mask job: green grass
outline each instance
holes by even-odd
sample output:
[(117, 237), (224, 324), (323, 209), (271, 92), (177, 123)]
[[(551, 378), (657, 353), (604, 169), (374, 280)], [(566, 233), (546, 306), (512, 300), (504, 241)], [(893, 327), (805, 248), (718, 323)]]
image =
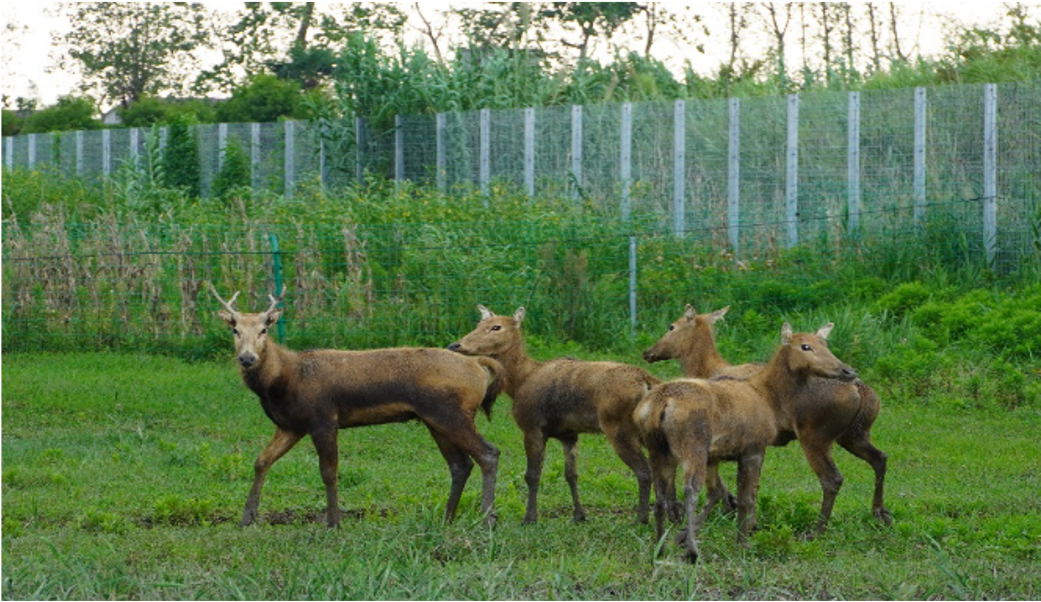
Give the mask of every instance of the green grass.
[[(341, 528), (329, 531), (318, 521), (325, 502), (313, 449), (306, 440), (272, 468), (261, 502), (262, 524), (244, 530), (236, 526), (251, 478), (253, 460), (274, 430), (230, 361), (190, 363), (167, 356), (100, 354), (6, 354), (3, 358), (3, 598), (444, 599), (916, 598), (1037, 599), (1041, 594), (1041, 459), (1041, 413), (1035, 407), (970, 409), (925, 398), (886, 397), (872, 439), (891, 457), (886, 497), (895, 525), (883, 528), (869, 516), (872, 476), (867, 466), (840, 450), (835, 454), (846, 479), (828, 533), (808, 543), (798, 536), (813, 523), (821, 493), (796, 444), (768, 452), (760, 496), (761, 527), (747, 549), (736, 545), (733, 519), (715, 515), (702, 531), (703, 563), (689, 567), (669, 541), (660, 560), (654, 558), (653, 526), (634, 524), (635, 481), (601, 437), (584, 437), (580, 445), (580, 487), (590, 520), (573, 525), (559, 446), (551, 446), (544, 474), (538, 525), (522, 527), (524, 451), (505, 396), (499, 399), (492, 422), (479, 418), (478, 428), (502, 450), (496, 504), (501, 522), (493, 530), (480, 525), (477, 470), (469, 483), (455, 525), (443, 526), (441, 518), (449, 473), (425, 429), (416, 422), (341, 432), (340, 492), (346, 516)], [(532, 344), (535, 355), (590, 355), (575, 347), (554, 348)], [(661, 376), (674, 374), (674, 366), (654, 365)], [(724, 478), (733, 483), (734, 469), (727, 465)]]

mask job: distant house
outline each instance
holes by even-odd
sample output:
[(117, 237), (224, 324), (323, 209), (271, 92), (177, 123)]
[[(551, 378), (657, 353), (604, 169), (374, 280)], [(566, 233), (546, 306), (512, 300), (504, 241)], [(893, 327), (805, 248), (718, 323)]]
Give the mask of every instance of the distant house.
[(117, 104), (115, 107), (111, 108), (102, 115), (102, 123), (106, 126), (122, 125), (123, 122), (117, 111), (120, 107)]

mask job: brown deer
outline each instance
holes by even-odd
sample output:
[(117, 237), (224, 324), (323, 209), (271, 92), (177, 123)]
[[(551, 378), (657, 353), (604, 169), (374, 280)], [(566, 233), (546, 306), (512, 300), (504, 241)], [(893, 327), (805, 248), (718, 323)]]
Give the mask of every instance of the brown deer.
[[(836, 442), (855, 456), (867, 462), (874, 471), (876, 479), (872, 505), (873, 515), (887, 525), (891, 524), (891, 517), (883, 502), (887, 457), (870, 441), (870, 430), (880, 411), (880, 399), (875, 391), (858, 379), (848, 382), (836, 379), (811, 377), (808, 383), (795, 396), (782, 401), (785, 411), (790, 418), (793, 429), (782, 433), (774, 445), (785, 445), (793, 439), (798, 439), (808, 462), (820, 481), (823, 497), (818, 523), (810, 537), (820, 535), (825, 530), (843, 479), (831, 455), (832, 444)], [(642, 355), (647, 362), (678, 359), (685, 377), (710, 378), (721, 376), (748, 378), (763, 368), (761, 364), (730, 365), (717, 353), (712, 325), (723, 317), (730, 306), (708, 314), (697, 314), (689, 303), (682, 318), (671, 324), (667, 333)], [(710, 487), (722, 487), (724, 502), (732, 497), (721, 482), (712, 483), (710, 474)]]
[(622, 363), (583, 361), (564, 358), (543, 362), (537, 361), (526, 353), (521, 325), (526, 313), (522, 306), (511, 316), (497, 316), (480, 304), (481, 320), (473, 331), (447, 348), (468, 355), (491, 357), (501, 363), (506, 372), (505, 392), (513, 399), (513, 417), (523, 433), (527, 464), (525, 479), (529, 491), (524, 523), (537, 522), (537, 498), (547, 438), (556, 438), (562, 443), (565, 456), (565, 476), (572, 495), (575, 522), (586, 520), (585, 512), (579, 500), (577, 483), (576, 449), (579, 433), (604, 433), (618, 455), (636, 475), (639, 494), (637, 516), (640, 523), (648, 520), (651, 475), (633, 423), (633, 410), (646, 392), (660, 381), (642, 369)]
[(285, 290), (277, 298), (269, 295), (272, 304), (262, 313), (240, 313), (233, 307), (238, 291), (226, 303), (210, 284), (209, 288), (225, 309), (218, 312), (233, 332), (236, 356), (245, 385), (258, 395), (263, 410), (276, 426), (275, 436), (255, 461), (255, 478), (239, 525), (248, 526), (256, 520), (263, 481), (270, 467), (306, 435), (310, 435), (319, 457), (319, 466), (327, 497), (327, 526), (336, 527), (341, 519), (337, 489), (338, 429), (405, 421), (417, 419), (425, 424), (449, 466), (452, 483), (444, 514), (447, 521), (453, 521), (462, 491), (476, 461), (482, 472), (482, 511), (488, 524), (495, 524), (493, 502), (499, 451), (476, 431), (474, 420), (479, 407), (489, 414), (502, 385), (503, 366), (487, 358), (468, 358), (443, 349), (399, 348), (362, 351), (320, 350), (294, 353), (269, 338), (268, 331), (283, 313), (278, 307)]
[[(832, 354), (824, 342), (832, 327), (830, 323), (813, 334), (803, 333), (793, 334), (789, 323), (782, 327), (782, 343), (768, 364), (748, 380), (723, 377), (715, 379), (682, 379), (661, 383), (648, 393), (634, 411), (634, 419), (644, 444), (648, 449), (656, 496), (655, 513), (657, 537), (662, 537), (664, 516), (667, 510), (669, 483), (674, 480), (677, 463), (682, 465), (686, 524), (677, 539), (685, 548), (687, 561), (694, 562), (698, 558), (697, 531), (710, 510), (722, 498), (722, 491), (706, 479), (720, 461), (738, 460), (738, 541), (743, 544), (756, 524), (756, 504), (761, 468), (767, 447), (774, 444), (794, 427), (784, 402), (809, 386), (811, 377), (852, 381), (857, 374)], [(699, 490), (706, 481), (709, 485), (704, 510), (696, 515)]]

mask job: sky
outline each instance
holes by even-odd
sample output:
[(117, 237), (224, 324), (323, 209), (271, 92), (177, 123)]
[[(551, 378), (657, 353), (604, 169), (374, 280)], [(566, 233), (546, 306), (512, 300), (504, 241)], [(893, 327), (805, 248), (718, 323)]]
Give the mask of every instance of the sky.
[[(40, 107), (53, 104), (59, 96), (74, 92), (77, 81), (76, 75), (55, 70), (53, 35), (57, 32), (68, 31), (70, 23), (51, 14), (57, 3), (53, 2), (16, 0), (0, 3), (0, 24), (2, 36), (0, 88), (8, 98), (37, 98)], [(1001, 3), (976, 0), (939, 2), (899, 2), (908, 21), (901, 26), (902, 37), (911, 44), (916, 44), (923, 55), (934, 55), (942, 51), (942, 31), (930, 15), (938, 12), (954, 17), (964, 24), (986, 25), (997, 19), (1002, 11)], [(715, 33), (706, 40), (706, 58), (699, 63), (717, 68), (726, 54), (725, 23), (706, 23)], [(660, 40), (653, 54), (667, 62), (669, 54), (682, 55), (684, 50), (669, 40)], [(448, 2), (424, 2), (423, 7), (429, 18), (432, 11), (448, 6)], [(242, 3), (222, 1), (204, 3), (231, 11)], [(703, 2), (692, 4), (709, 13)], [(669, 8), (675, 7), (677, 3), (669, 2)], [(455, 4), (480, 4), (471, 2)]]

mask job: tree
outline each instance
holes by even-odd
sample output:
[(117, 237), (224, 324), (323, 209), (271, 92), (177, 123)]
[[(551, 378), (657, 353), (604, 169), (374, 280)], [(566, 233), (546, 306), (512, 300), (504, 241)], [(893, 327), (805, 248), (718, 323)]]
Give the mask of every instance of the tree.
[(62, 7), (74, 28), (67, 33), (56, 36), (55, 43), (65, 50), (59, 57), (59, 68), (63, 70), (77, 69), (83, 73), (81, 84), (82, 91), (96, 91), (103, 100), (115, 101), (125, 107), (147, 95), (155, 95), (162, 92), (183, 93), (190, 71), (198, 65), (194, 52), (207, 41), (208, 35), (203, 25), (205, 11), (200, 3), (105, 3), (64, 3)]
[(19, 133), (23, 134), (59, 131), (91, 130), (101, 128), (100, 120), (95, 119), (96, 107), (94, 101), (87, 97), (77, 97), (68, 95), (59, 98), (56, 104), (35, 112), (27, 117)]
[(299, 83), (280, 79), (271, 74), (261, 74), (253, 77), (247, 84), (235, 89), (230, 99), (218, 106), (217, 111), (218, 122), (231, 123), (256, 122), (275, 122), (281, 117), (304, 117), (299, 113), (302, 96)]
[(407, 18), (395, 5), (367, 2), (342, 5), (328, 5), (309, 3), (273, 2), (269, 3), (246, 3), (244, 10), (237, 15), (237, 20), (222, 32), (223, 60), (197, 78), (195, 85), (198, 90), (214, 89), (230, 91), (244, 80), (259, 74), (272, 72), (285, 79), (298, 81), (304, 89), (313, 89), (330, 77), (335, 70), (335, 59), (351, 34), (362, 32), (374, 36), (383, 35), (398, 41)]
[(561, 38), (561, 43), (565, 46), (579, 51), (579, 62), (587, 58), (591, 41), (598, 36), (609, 40), (618, 29), (646, 8), (636, 2), (553, 2), (541, 11), (541, 17), (558, 21), (568, 32), (578, 28), (578, 42)]

